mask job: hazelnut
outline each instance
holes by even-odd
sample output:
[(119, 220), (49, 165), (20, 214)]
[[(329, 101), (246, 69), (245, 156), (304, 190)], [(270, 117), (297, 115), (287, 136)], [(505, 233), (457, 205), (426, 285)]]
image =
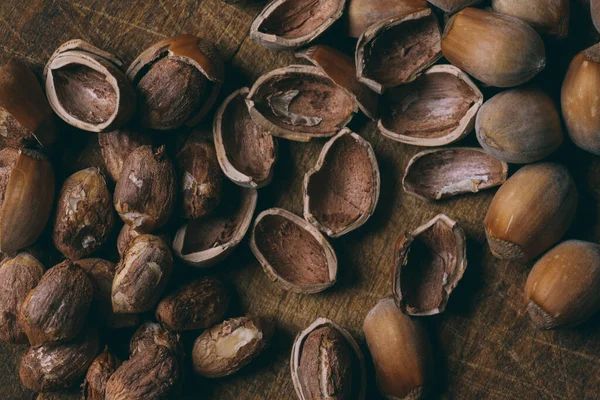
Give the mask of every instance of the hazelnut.
[(268, 322), (258, 317), (252, 316), (243, 317), (230, 319), (203, 332), (195, 341), (192, 352), (192, 360), (194, 372), (201, 376), (209, 378), (217, 378), (233, 374), (248, 364), (254, 359), (268, 346), (273, 334), (273, 326)]
[(59, 47), (51, 57), (44, 69), (45, 88), (49, 103), (58, 116), (73, 127), (92, 132), (108, 132), (118, 128), (125, 124), (133, 114), (135, 110), (135, 93), (126, 76), (121, 70), (122, 62), (116, 57), (81, 40), (70, 40)]
[(404, 314), (398, 309), (390, 297), (382, 300), (369, 312), (364, 321), (363, 330), (372, 358), (375, 370), (379, 392), (387, 399), (393, 399), (416, 400), (424, 398), (431, 390), (433, 378), (432, 350), (425, 330), (419, 321)]
[(145, 234), (137, 237), (131, 242), (117, 268), (112, 286), (112, 304), (114, 313), (138, 313), (148, 311), (156, 305), (170, 277), (173, 265), (173, 261), (170, 249), (163, 240), (156, 236)]
[(564, 166), (551, 163), (539, 163), (523, 167), (503, 184), (494, 197), (489, 207), (484, 223), (489, 246), (495, 257), (502, 259), (528, 261), (538, 256), (560, 240), (569, 227), (575, 215), (578, 202), (578, 194), (575, 184), (568, 171)]
[(181, 360), (183, 357), (183, 349), (179, 335), (170, 331), (163, 325), (159, 323), (147, 322), (139, 327), (131, 338), (130, 347), (130, 356), (134, 357), (139, 354), (143, 355), (150, 347), (162, 346), (168, 349)]
[(127, 248), (133, 240), (142, 234), (135, 230), (129, 225), (125, 223), (119, 233), (117, 240), (117, 245), (119, 256), (122, 258)]
[(446, 25), (441, 45), (443, 55), (451, 63), (489, 86), (508, 87), (520, 85), (528, 81), (545, 67), (546, 61), (544, 44), (538, 33), (526, 23), (516, 18), (480, 9), (466, 8), (454, 15)]
[(153, 129), (164, 130), (173, 129), (183, 126), (195, 126), (214, 105), (224, 78), (224, 66), (217, 51), (212, 44), (192, 35), (179, 35), (154, 44), (139, 55), (132, 63), (127, 71), (128, 76), (136, 88), (138, 93), (140, 120), (142, 126)]
[(86, 400), (105, 400), (106, 385), (110, 377), (122, 363), (106, 348), (100, 355), (99, 354), (89, 367), (85, 379), (83, 386), (83, 398)]
[(570, 0), (530, 0), (526, 3), (518, 0), (492, 0), (492, 8), (496, 12), (512, 16), (520, 19), (528, 23), (538, 31), (550, 35), (554, 35), (562, 39), (568, 35), (570, 14)]
[(103, 174), (96, 168), (89, 168), (71, 175), (64, 183), (58, 199), (53, 234), (53, 240), (56, 248), (66, 257), (75, 261), (91, 254), (101, 247), (107, 239), (112, 229), (114, 221), (114, 213), (111, 194), (108, 189)]
[(0, 264), (0, 340), (9, 343), (27, 343), (27, 339), (23, 330), (18, 322), (18, 316), (23, 302), (29, 291), (36, 287), (44, 273), (44, 266), (33, 256), (25, 252), (21, 252), (15, 257), (2, 260)]
[(401, 15), (405, 15), (427, 8), (428, 6), (426, 0), (396, 0), (392, 2), (388, 0), (348, 0), (347, 26), (349, 36), (355, 38), (359, 38), (364, 31), (370, 26), (378, 22)]
[(136, 131), (126, 129), (122, 129), (111, 132), (99, 134), (97, 140), (105, 165), (110, 177), (114, 182), (118, 181), (126, 159), (137, 147), (151, 144), (150, 138)]
[(81, 331), (86, 320), (94, 294), (92, 283), (83, 270), (71, 261), (67, 260), (51, 268), (44, 274), (36, 287), (31, 290), (23, 302), (19, 315), (19, 322), (33, 347), (51, 343), (64, 342), (74, 339)]
[(426, 0), (431, 4), (447, 13), (452, 14), (462, 9), (482, 2), (482, 0)]
[(58, 135), (58, 125), (54, 114), (47, 101), (43, 91), (35, 75), (27, 66), (17, 60), (11, 60), (5, 65), (0, 68), (0, 145), (18, 148), (35, 145), (46, 147), (54, 143)]
[(122, 171), (114, 192), (114, 205), (122, 220), (136, 230), (145, 233), (151, 232), (166, 224), (174, 208), (176, 187), (175, 180), (175, 171), (172, 163), (167, 156), (164, 146), (157, 149), (147, 146), (139, 146), (125, 160)]
[(575, 240), (569, 240), (556, 246), (537, 261), (530, 273), (525, 288), (525, 302), (533, 324), (539, 329), (553, 329), (563, 326), (572, 326), (584, 322), (600, 309), (600, 245), (593, 243)]

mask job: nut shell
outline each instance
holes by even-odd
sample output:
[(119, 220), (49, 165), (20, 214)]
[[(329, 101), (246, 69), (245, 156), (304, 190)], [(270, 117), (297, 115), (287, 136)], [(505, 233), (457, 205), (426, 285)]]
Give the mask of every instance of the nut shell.
[(106, 348), (100, 355), (99, 354), (89, 367), (85, 379), (83, 386), (83, 400), (104, 400), (105, 398), (106, 386), (110, 376), (114, 373), (121, 363), (114, 355), (109, 352), (108, 348)]
[(528, 23), (538, 31), (545, 34), (554, 35), (561, 39), (568, 35), (570, 15), (570, 0), (531, 0), (527, 2), (516, 0), (492, 0), (492, 8), (496, 12), (508, 15), (518, 18)]
[(120, 176), (126, 159), (137, 147), (151, 144), (150, 138), (143, 134), (133, 130), (121, 129), (107, 133), (100, 133), (97, 139), (101, 154), (110, 177), (116, 183)]
[(600, 32), (600, 1), (598, 0), (590, 0), (591, 13), (591, 17), (596, 30)]
[(439, 8), (447, 13), (452, 14), (461, 9), (472, 6), (483, 1), (481, 0), (426, 0), (430, 3), (438, 8)]
[(378, 22), (401, 15), (412, 13), (428, 7), (426, 0), (349, 0), (347, 18), (348, 33), (350, 37), (357, 38), (370, 26)]

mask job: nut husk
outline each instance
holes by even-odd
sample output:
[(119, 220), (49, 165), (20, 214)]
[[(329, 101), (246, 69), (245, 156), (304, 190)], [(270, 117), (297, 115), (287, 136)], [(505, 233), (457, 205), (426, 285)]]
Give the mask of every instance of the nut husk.
[(437, 200), (467, 193), (474, 193), (503, 184), (507, 180), (508, 170), (508, 165), (504, 162), (494, 158), (479, 148), (458, 147), (454, 148), (444, 148), (424, 151), (417, 154), (410, 160), (404, 174), (402, 182), (405, 191), (410, 194), (426, 200)]
[(83, 400), (105, 400), (106, 385), (110, 377), (122, 363), (106, 348), (100, 355), (99, 354), (89, 367), (85, 379), (83, 386)]
[(242, 317), (229, 319), (203, 332), (195, 341), (192, 352), (192, 360), (194, 372), (201, 376), (209, 378), (217, 378), (233, 374), (248, 364), (260, 354), (269, 344), (274, 332), (274, 328), (271, 323), (259, 317), (253, 316)]
[(241, 186), (255, 188), (260, 188), (270, 183), (273, 176), (274, 168), (278, 154), (277, 138), (273, 137), (269, 132), (252, 120), (245, 102), (249, 89), (245, 87), (234, 92), (228, 96), (218, 110), (213, 125), (213, 135), (217, 158), (223, 173), (233, 182)]
[(12, 258), (4, 259), (0, 265), (0, 341), (11, 343), (27, 343), (27, 338), (18, 321), (18, 316), (23, 302), (29, 291), (36, 287), (43, 275), (45, 270), (43, 265), (33, 256), (26, 252), (22, 252)]
[(366, 375), (364, 359), (360, 348), (350, 333), (329, 319), (319, 318), (297, 335), (292, 348), (290, 363), (292, 378), (295, 390), (299, 400), (325, 400), (329, 399), (360, 400), (365, 399), (366, 383)]
[(559, 113), (555, 104), (548, 94), (538, 89), (528, 88), (519, 88), (502, 92), (489, 99), (480, 109), (477, 115), (476, 126), (477, 138), (484, 150), (496, 158), (507, 162), (520, 164), (535, 162), (547, 157), (559, 148), (563, 141), (563, 131)]
[(250, 240), (250, 247), (255, 256), (270, 279), (279, 284), (282, 288), (293, 292), (309, 294), (320, 292), (335, 284), (337, 275), (337, 259), (333, 248), (316, 228), (298, 216), (280, 208), (273, 208), (262, 212), (256, 217)]
[(52, 164), (40, 153), (34, 150), (5, 148), (0, 151), (0, 252), (9, 255), (14, 255), (17, 251), (34, 243), (42, 232), (50, 215), (54, 198), (55, 181)]
[(489, 207), (484, 223), (489, 246), (493, 255), (501, 259), (527, 261), (536, 257), (558, 242), (567, 230), (575, 215), (578, 202), (578, 194), (575, 184), (568, 171), (564, 166), (551, 163), (537, 163), (523, 167), (503, 184), (494, 197)]
[(440, 214), (425, 224), (412, 231), (401, 236), (396, 246), (395, 274), (393, 283), (394, 299), (397, 306), (406, 314), (416, 316), (427, 316), (442, 313), (445, 309), (451, 294), (462, 278), (467, 266), (466, 247), (466, 238), (463, 230), (456, 222), (445, 215)]
[(426, 69), (441, 58), (441, 34), (438, 22), (431, 9), (427, 8), (410, 14), (400, 15), (375, 23), (365, 30), (360, 37), (357, 44), (355, 58), (358, 79), (377, 93), (381, 94), (388, 89), (413, 81)]
[(441, 46), (444, 57), (454, 65), (489, 86), (506, 87), (521, 85), (532, 78), (545, 67), (546, 60), (544, 43), (538, 33), (526, 23), (514, 17), (474, 8), (465, 8), (452, 17), (446, 25)]
[(77, 39), (68, 41), (59, 47), (50, 58), (44, 69), (44, 74), (46, 93), (50, 105), (57, 115), (69, 124), (83, 130), (94, 132), (109, 132), (122, 126), (128, 121), (135, 111), (136, 95), (129, 81), (121, 69), (123, 65), (121, 61), (113, 55), (95, 47), (84, 41)]
[(562, 39), (568, 35), (570, 15), (570, 0), (530, 0), (525, 2), (518, 0), (492, 0), (492, 8), (496, 12), (512, 16), (520, 19), (528, 23), (538, 31), (550, 35), (554, 35)]
[(393, 140), (404, 143), (421, 146), (441, 146), (455, 142), (465, 137), (473, 130), (476, 114), (483, 102), (483, 95), (469, 77), (459, 69), (451, 65), (435, 65), (427, 70), (413, 82), (400, 86), (389, 91), (386, 96), (388, 100), (378, 123), (378, 128), (383, 135)]
[(72, 260), (76, 260), (86, 257), (100, 248), (106, 241), (112, 229), (114, 221), (114, 213), (111, 194), (108, 189), (103, 174), (96, 168), (89, 168), (71, 175), (63, 184), (58, 200), (53, 231), (53, 241), (56, 248), (66, 257)]
[(168, 220), (173, 211), (176, 193), (175, 172), (172, 162), (168, 157), (164, 145), (155, 150), (149, 146), (139, 146), (126, 159), (114, 192), (114, 206), (122, 220), (140, 232), (149, 233), (163, 226)]
[(223, 318), (226, 312), (230, 302), (230, 296), (228, 291), (221, 281), (210, 277), (206, 277), (199, 280), (193, 281), (181, 286), (163, 298), (158, 305), (156, 312), (156, 319), (171, 330), (178, 331), (204, 329), (208, 328), (215, 324)]
[(331, 80), (320, 67), (293, 65), (287, 67), (274, 70), (260, 77), (254, 84), (249, 93), (246, 101), (250, 114), (255, 122), (273, 135), (296, 141), (309, 141), (314, 138), (327, 137), (333, 136), (342, 128), (348, 124), (358, 110), (358, 105), (354, 96)]
[(345, 128), (325, 144), (315, 166), (305, 175), (303, 188), (304, 208), (304, 218), (330, 237), (339, 237), (363, 225), (374, 212), (379, 198), (380, 188), (380, 180), (379, 169), (375, 155), (370, 143), (357, 134)]
[(426, 0), (349, 0), (347, 18), (348, 33), (350, 37), (357, 38), (370, 26), (378, 22), (401, 15), (412, 13), (428, 7)]
[(31, 290), (23, 302), (20, 311), (18, 320), (32, 347), (38, 347), (44, 344), (63, 342), (71, 340), (78, 336), (84, 325), (91, 305), (94, 293), (93, 284), (82, 269), (71, 261), (67, 260), (50, 269), (44, 274), (36, 287)]
[(123, 129), (107, 133), (100, 133), (97, 138), (98, 144), (107, 170), (111, 178), (115, 183), (119, 180), (125, 161), (129, 155), (139, 146), (151, 144), (151, 139), (147, 136), (135, 130)]
[(156, 236), (145, 234), (137, 237), (130, 244), (117, 268), (112, 286), (112, 304), (114, 313), (138, 313), (151, 310), (158, 302), (169, 279), (173, 268), (173, 261), (170, 249), (162, 239)]
[(447, 13), (452, 14), (464, 8), (469, 7), (482, 2), (482, 0), (426, 0), (431, 4)]
[(346, 5), (346, 0), (328, 0), (317, 2), (310, 0), (274, 0), (267, 5), (254, 20), (250, 29), (250, 37), (265, 47), (275, 50), (295, 49), (307, 45), (323, 33), (336, 21), (342, 16)]
[(556, 246), (537, 261), (530, 273), (525, 288), (525, 303), (533, 324), (539, 329), (553, 329), (563, 326), (573, 326), (584, 322), (600, 309), (600, 245), (593, 243), (576, 240), (569, 240)]
[(37, 78), (27, 66), (20, 62), (13, 59), (0, 68), (0, 143), (1, 147), (9, 146), (19, 148), (35, 145), (46, 147), (54, 143), (58, 135), (58, 124), (54, 114), (47, 101), (44, 93)]
[(140, 122), (144, 127), (160, 130), (174, 129), (183, 126), (195, 126), (210, 111), (216, 100), (224, 79), (224, 65), (216, 49), (211, 43), (192, 35), (185, 34), (169, 38), (154, 44), (139, 55), (128, 68), (127, 75), (138, 91)]
[(404, 314), (397, 308), (392, 297), (381, 300), (368, 314), (364, 321), (363, 330), (374, 364), (377, 381), (377, 386), (381, 395), (390, 400), (416, 400), (424, 398), (430, 392), (433, 381), (433, 375), (432, 352), (427, 333), (419, 321)]

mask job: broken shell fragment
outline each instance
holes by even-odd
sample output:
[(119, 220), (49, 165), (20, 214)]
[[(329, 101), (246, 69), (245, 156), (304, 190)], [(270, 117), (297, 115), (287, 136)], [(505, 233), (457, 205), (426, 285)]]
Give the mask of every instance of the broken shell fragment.
[(483, 1), (484, 0), (427, 0), (428, 2), (447, 13), (452, 14), (464, 8), (474, 5)]
[(356, 49), (355, 60), (358, 79), (377, 93), (381, 94), (388, 89), (411, 82), (417, 78), (421, 72), (441, 58), (441, 31), (435, 15), (434, 16), (429, 8), (406, 15), (402, 15), (381, 21), (369, 27), (359, 38)]
[(312, 0), (274, 0), (267, 5), (255, 19), (250, 29), (251, 37), (266, 48), (276, 50), (295, 49), (306, 45), (318, 37), (343, 15), (347, 0), (329, 0), (322, 2), (316, 2)]
[(136, 97), (135, 93), (125, 74), (121, 71), (122, 63), (118, 58), (81, 40), (70, 40), (59, 47), (51, 57), (44, 69), (45, 88), (49, 103), (58, 116), (71, 125), (83, 130), (94, 132), (107, 132), (117, 129), (126, 123), (135, 112)]
[(393, 283), (394, 299), (397, 306), (406, 314), (416, 316), (427, 316), (441, 313), (445, 310), (449, 297), (461, 279), (467, 267), (466, 248), (466, 238), (464, 232), (456, 222), (445, 215), (440, 214), (424, 225), (420, 226), (412, 232), (404, 234), (397, 243), (395, 274)]
[(309, 294), (320, 292), (330, 287), (336, 282), (337, 270), (337, 259), (332, 247), (318, 230), (303, 219), (285, 210), (278, 208), (274, 208), (261, 212), (256, 218), (250, 240), (250, 247), (255, 256), (270, 279), (278, 283), (285, 289), (293, 292)]
[(410, 160), (403, 178), (403, 186), (405, 191), (418, 197), (429, 200), (438, 200), (466, 193), (476, 193), (482, 190), (501, 185), (506, 181), (508, 173), (508, 164), (494, 158), (481, 149), (477, 148), (458, 147), (437, 149), (420, 152)]
[(449, 144), (457, 141), (468, 135), (473, 129), (477, 112), (483, 102), (483, 95), (469, 77), (459, 69), (451, 65), (437, 65), (430, 68), (414, 81), (390, 90), (386, 96), (388, 102), (378, 123), (379, 130), (385, 136), (396, 141), (413, 145), (424, 146), (440, 146)]
[(273, 135), (296, 141), (308, 141), (314, 138), (333, 136), (342, 128), (348, 124), (358, 110), (358, 106), (355, 97), (332, 81), (320, 67), (292, 65), (288, 67), (274, 70), (264, 75), (257, 80), (251, 89), (246, 101), (251, 116), (256, 122)]
[(570, 0), (530, 0), (526, 2), (515, 0), (492, 0), (492, 7), (494, 11), (521, 19), (529, 24), (539, 32), (557, 36), (559, 38), (563, 38), (567, 36), (569, 28), (570, 12)]
[(401, 15), (412, 13), (428, 7), (426, 0), (349, 0), (347, 18), (348, 33), (350, 37), (357, 38), (370, 26), (378, 22)]
[(594, 25), (597, 31), (600, 32), (600, 0), (590, 0), (591, 13), (591, 17)]
[(319, 318), (297, 335), (292, 350), (290, 364), (292, 378), (295, 390), (299, 400), (321, 400), (330, 399), (361, 400), (365, 399), (366, 383), (366, 375), (364, 359), (360, 348), (350, 333), (329, 319)]
[(369, 142), (357, 134), (345, 128), (324, 145), (316, 165), (304, 177), (304, 218), (330, 237), (338, 237), (363, 225), (374, 212), (379, 198), (380, 188), (380, 180), (379, 169), (374, 152)]

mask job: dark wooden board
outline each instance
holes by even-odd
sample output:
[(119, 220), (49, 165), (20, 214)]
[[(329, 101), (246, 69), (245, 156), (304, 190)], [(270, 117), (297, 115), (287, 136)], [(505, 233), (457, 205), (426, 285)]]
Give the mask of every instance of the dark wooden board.
[[(523, 288), (530, 266), (494, 260), (486, 246), (482, 222), (494, 190), (437, 203), (427, 203), (406, 195), (401, 186), (402, 172), (411, 156), (421, 149), (393, 142), (379, 135), (373, 124), (361, 120), (352, 126), (373, 144), (380, 166), (382, 179), (381, 198), (375, 214), (361, 229), (333, 241), (340, 263), (338, 283), (330, 290), (313, 296), (303, 296), (282, 291), (266, 277), (245, 243), (228, 259), (212, 271), (234, 285), (239, 300), (231, 315), (244, 311), (274, 317), (278, 329), (272, 348), (235, 376), (211, 381), (200, 379), (188, 373), (185, 397), (205, 399), (295, 399), (289, 371), (289, 355), (294, 335), (318, 316), (329, 317), (350, 330), (368, 355), (361, 327), (366, 313), (381, 298), (391, 293), (392, 251), (399, 235), (420, 225), (439, 213), (445, 213), (459, 222), (468, 234), (468, 268), (444, 315), (424, 319), (435, 350), (437, 384), (432, 398), (457, 399), (600, 399), (600, 316), (580, 327), (552, 332), (537, 332), (529, 321), (523, 306)], [(68, 39), (80, 38), (118, 55), (128, 63), (141, 51), (158, 40), (180, 33), (196, 34), (215, 43), (228, 63), (228, 80), (222, 96), (242, 85), (248, 85), (263, 72), (295, 62), (290, 52), (275, 53), (264, 49), (248, 37), (249, 26), (265, 1), (251, 1), (241, 7), (228, 6), (217, 0), (2, 0), (0, 4), (0, 63), (15, 57), (25, 60), (39, 74), (45, 62), (57, 46)], [(323, 141), (302, 144), (281, 141), (280, 158), (273, 184), (259, 191), (259, 209), (280, 206), (300, 215), (303, 175), (315, 162)], [(600, 237), (599, 207), (600, 201), (600, 161), (566, 144), (554, 160), (567, 163), (576, 179), (582, 198), (577, 220), (567, 237), (599, 241)], [(582, 2), (574, 2), (574, 28), (582, 38), (549, 44), (549, 69), (536, 80), (556, 96), (566, 66), (573, 54), (598, 38), (588, 38), (589, 15), (582, 13)], [(35, 396), (22, 388), (17, 373), (19, 357), (26, 348), (1, 344), (0, 349), (0, 391), (5, 399), (29, 399)], [(325, 39), (346, 49), (353, 44), (335, 30)], [(377, 399), (372, 368), (369, 367), (369, 399)], [(179, 267), (180, 280), (194, 274)], [(185, 336), (188, 353), (194, 334)], [(476, 145), (472, 135), (463, 144)]]

